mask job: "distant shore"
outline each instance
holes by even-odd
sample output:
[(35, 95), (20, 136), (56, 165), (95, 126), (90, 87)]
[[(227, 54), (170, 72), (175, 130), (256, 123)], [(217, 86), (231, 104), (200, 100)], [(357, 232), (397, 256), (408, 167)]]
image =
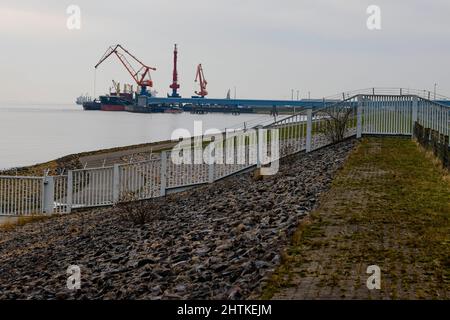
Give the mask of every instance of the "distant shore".
[(46, 162), (36, 164), (28, 166), (0, 170), (0, 175), (37, 176), (41, 176), (47, 170), (49, 170), (49, 174), (59, 174), (63, 169), (68, 170), (80, 169), (86, 166), (87, 168), (98, 167), (109, 165), (116, 163), (122, 163), (136, 155), (145, 153), (158, 152), (172, 148), (177, 143), (170, 140), (163, 141), (160, 141), (126, 146), (122, 147), (117, 147), (72, 154)]

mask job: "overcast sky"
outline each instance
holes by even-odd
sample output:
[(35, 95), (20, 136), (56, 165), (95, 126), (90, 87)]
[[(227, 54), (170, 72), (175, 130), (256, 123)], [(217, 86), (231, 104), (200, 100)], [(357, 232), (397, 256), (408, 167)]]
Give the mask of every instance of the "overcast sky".
[[(438, 92), (450, 96), (450, 1), (446, 0), (257, 0), (200, 0), (102, 1), (62, 0), (20, 1), (0, 0), (0, 103), (70, 103), (81, 93), (94, 93), (94, 66), (109, 45), (120, 43), (146, 63), (158, 69), (151, 74), (160, 97), (170, 91), (173, 43), (179, 44), (179, 71), (182, 96), (191, 96), (197, 87), (194, 81), (196, 64), (202, 62), (211, 97), (225, 97), (227, 90), (237, 87), (237, 96), (243, 98), (261, 98), (291, 99), (291, 89), (300, 90), (301, 96), (322, 97), (345, 91), (369, 87), (405, 87), (433, 90), (434, 83), (438, 83)], [(97, 70), (96, 95), (107, 92), (112, 79), (122, 82), (132, 82), (130, 77), (119, 63), (113, 57)], [(381, 30), (370, 31), (366, 26), (367, 7), (373, 4), (381, 8)], [(68, 30), (66, 9), (73, 3), (81, 8), (81, 30)]]

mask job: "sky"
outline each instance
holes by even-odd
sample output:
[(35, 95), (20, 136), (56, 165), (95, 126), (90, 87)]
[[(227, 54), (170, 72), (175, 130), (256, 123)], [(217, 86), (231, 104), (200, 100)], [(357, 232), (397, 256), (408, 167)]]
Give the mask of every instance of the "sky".
[[(433, 90), (435, 82), (439, 93), (450, 96), (450, 2), (446, 0), (237, 0), (194, 0), (106, 1), (62, 0), (20, 1), (0, 0), (0, 103), (72, 103), (76, 97), (83, 93), (100, 95), (108, 92), (112, 79), (124, 83), (132, 83), (132, 79), (115, 57), (111, 57), (94, 72), (94, 66), (109, 46), (120, 43), (147, 64), (157, 68), (151, 75), (159, 97), (168, 94), (172, 75), (172, 54), (174, 42), (179, 45), (179, 71), (181, 96), (190, 97), (199, 86), (194, 82), (197, 63), (203, 64), (210, 97), (224, 98), (229, 88), (240, 98), (271, 99), (290, 99), (292, 89), (302, 97), (320, 98), (341, 92), (371, 87), (400, 87)], [(381, 30), (368, 30), (366, 23), (369, 15), (366, 11), (369, 5), (377, 5), (381, 10)], [(67, 29), (67, 7), (74, 4), (80, 8), (81, 28), (72, 30)]]

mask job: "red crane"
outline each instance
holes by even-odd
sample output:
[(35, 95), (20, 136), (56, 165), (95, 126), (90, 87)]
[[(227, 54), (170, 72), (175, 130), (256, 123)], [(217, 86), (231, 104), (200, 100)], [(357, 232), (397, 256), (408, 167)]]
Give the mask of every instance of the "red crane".
[(175, 97), (173, 98), (180, 97), (180, 96), (177, 91), (180, 87), (180, 86), (178, 83), (177, 63), (177, 56), (178, 52), (177, 49), (177, 45), (176, 43), (174, 47), (173, 60), (173, 66), (174, 64), (173, 73), (173, 81), (170, 87), (172, 89), (172, 93), (171, 97)]
[[(150, 70), (156, 71), (156, 68), (147, 66), (137, 58), (119, 44), (115, 46), (110, 46), (102, 57), (99, 61), (95, 66), (96, 68), (102, 63), (110, 56), (114, 53), (120, 61), (130, 74), (136, 83), (137, 85), (141, 87), (141, 95), (148, 95), (147, 87), (153, 87), (153, 82), (150, 75)], [(133, 60), (140, 67), (136, 70), (132, 65), (127, 58), (127, 56)]]
[(197, 72), (195, 82), (199, 81), (200, 86), (200, 90), (199, 92), (195, 91), (195, 93), (203, 98), (208, 94), (207, 89), (206, 91), (207, 82), (204, 76), (203, 69), (201, 64), (199, 64), (197, 68)]

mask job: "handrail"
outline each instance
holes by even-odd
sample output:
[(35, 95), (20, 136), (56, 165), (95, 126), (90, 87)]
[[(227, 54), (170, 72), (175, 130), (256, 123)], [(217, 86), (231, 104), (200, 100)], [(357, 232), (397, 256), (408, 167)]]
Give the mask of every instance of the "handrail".
[(371, 88), (367, 88), (348, 91), (343, 92), (324, 97), (323, 99), (333, 99), (353, 96), (361, 94), (368, 95), (385, 95), (383, 94), (400, 96), (401, 95), (415, 95), (419, 97), (426, 98), (436, 98), (432, 100), (450, 100), (450, 97), (440, 94), (427, 90), (415, 89), (398, 87), (373, 87)]
[[(417, 98), (440, 107), (450, 108), (450, 106), (443, 104), (438, 101), (431, 100), (422, 97), (415, 94), (392, 94), (385, 93), (381, 94), (377, 93), (374, 95), (370, 93), (368, 94), (362, 93), (358, 93), (346, 98), (346, 99), (340, 101), (315, 110), (315, 112), (319, 112), (324, 110), (328, 108), (332, 108), (361, 96), (375, 96), (398, 97), (417, 97)], [(282, 123), (289, 120), (289, 119), (297, 117), (304, 114), (305, 110), (304, 110), (282, 119), (273, 122), (263, 127), (266, 127), (264, 128), (274, 125)]]
[[(341, 104), (349, 101), (355, 99), (355, 98), (360, 95), (354, 95), (354, 96), (347, 98), (344, 100), (339, 101), (321, 108), (315, 110), (315, 112), (319, 112), (327, 109), (335, 107)], [(302, 110), (302, 111), (292, 115), (283, 119), (278, 120), (265, 126), (265, 128), (287, 121), (292, 118), (294, 118), (303, 115), (306, 110), (307, 109)]]
[[(367, 88), (354, 90), (340, 93), (324, 97), (323, 101), (338, 100), (337, 102), (327, 104), (322, 108), (315, 109), (318, 112), (330, 107), (336, 106), (340, 103), (353, 99), (360, 95), (373, 96), (416, 96), (430, 102), (438, 104), (441, 106), (447, 106), (436, 101), (427, 99), (427, 96), (434, 97), (434, 93), (428, 90), (424, 90), (398, 87), (400, 88), (392, 87), (373, 87), (371, 88)], [(302, 110), (294, 114), (275, 121), (272, 119), (267, 119), (263, 121), (258, 121), (258, 119), (254, 119), (234, 125), (224, 129), (232, 129), (242, 127), (246, 124), (247, 130), (259, 126), (266, 127), (277, 124), (302, 114), (307, 109), (305, 106)], [(450, 97), (436, 93), (436, 100), (450, 100)], [(255, 125), (249, 125), (255, 123)]]
[(425, 98), (421, 97), (417, 97), (420, 99), (428, 103), (430, 103), (437, 106), (446, 108), (450, 109), (450, 106), (448, 105), (443, 104), (438, 101), (429, 100)]

